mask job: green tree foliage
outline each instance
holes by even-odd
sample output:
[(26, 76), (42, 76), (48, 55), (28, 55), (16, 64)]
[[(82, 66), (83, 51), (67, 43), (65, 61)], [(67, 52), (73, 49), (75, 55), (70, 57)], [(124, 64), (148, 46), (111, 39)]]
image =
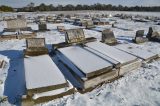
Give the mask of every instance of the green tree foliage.
[[(67, 11), (82, 10), (106, 10), (121, 11), (153, 11), (160, 12), (160, 6), (145, 7), (139, 6), (129, 7), (120, 5), (116, 6), (114, 6), (110, 4), (102, 4), (98, 3), (93, 5), (83, 5), (79, 4), (75, 6), (76, 5), (67, 4), (69, 5), (62, 6), (64, 5), (53, 6), (52, 4), (48, 5), (47, 5), (43, 3), (38, 6), (35, 6), (35, 4), (31, 2), (32, 3), (29, 3), (26, 7), (20, 8), (17, 9), (18, 12), (27, 12), (42, 11)], [(0, 11), (6, 11), (4, 12), (13, 11), (13, 8), (6, 6), (0, 6)]]
[(2, 5), (1, 7), (0, 5), (0, 11), (7, 12), (13, 12), (14, 11), (12, 7)]

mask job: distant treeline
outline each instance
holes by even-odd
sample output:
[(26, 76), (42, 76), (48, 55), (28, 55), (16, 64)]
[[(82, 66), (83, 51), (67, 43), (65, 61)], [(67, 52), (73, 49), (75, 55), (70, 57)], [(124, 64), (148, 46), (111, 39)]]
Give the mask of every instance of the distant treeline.
[[(105, 10), (120, 11), (153, 11), (160, 12), (160, 6), (156, 6), (148, 7), (139, 6), (129, 7), (120, 5), (116, 6), (114, 6), (110, 4), (102, 4), (98, 3), (93, 5), (81, 5), (79, 4), (75, 6), (76, 5), (67, 4), (69, 5), (62, 6), (64, 5), (53, 6), (52, 4), (48, 5), (47, 5), (43, 3), (38, 6), (35, 6), (34, 3), (32, 3), (28, 4), (26, 7), (20, 8), (19, 8), (15, 11), (22, 12), (28, 12), (43, 11), (67, 11), (82, 10)], [(10, 8), (6, 8), (7, 10), (12, 7), (8, 7)], [(3, 9), (0, 11), (4, 11)], [(11, 11), (14, 9), (9, 10)], [(2, 7), (1, 5), (0, 9)]]
[(11, 7), (2, 5), (1, 7), (0, 5), (0, 11), (7, 12), (11, 12), (15, 10)]

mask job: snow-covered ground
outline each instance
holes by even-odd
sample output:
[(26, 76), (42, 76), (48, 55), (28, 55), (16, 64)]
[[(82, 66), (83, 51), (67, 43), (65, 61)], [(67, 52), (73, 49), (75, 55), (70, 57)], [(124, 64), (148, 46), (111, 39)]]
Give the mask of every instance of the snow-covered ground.
[(93, 10), (85, 10), (83, 11), (61, 11), (45, 12), (34, 12), (33, 11), (32, 16), (30, 12), (26, 13), (26, 12), (13, 13), (7, 12), (9, 13), (1, 13), (2, 16), (15, 16), (15, 18), (17, 14), (26, 14), (26, 16), (30, 17), (34, 17), (42, 15), (45, 16), (49, 16), (47, 15), (54, 16), (56, 14), (62, 14), (66, 15), (71, 14), (69, 15), (79, 14), (83, 15), (86, 14), (90, 15), (101, 14), (106, 14), (110, 15), (109, 14), (113, 15), (118, 14), (124, 14), (136, 16), (136, 15), (149, 16), (154, 16), (158, 17), (160, 16), (159, 12), (139, 12), (123, 11), (101, 11), (97, 10), (99, 11)]
[(160, 61), (153, 61), (155, 62), (149, 64), (145, 64), (144, 67), (141, 68), (132, 72), (117, 80), (111, 83), (105, 84), (104, 84), (91, 92), (84, 94), (77, 93), (74, 95), (68, 97), (53, 101), (50, 102), (42, 105), (47, 106), (55, 106), (53, 105), (62, 106), (159, 106), (160, 104)]
[[(94, 90), (85, 94), (76, 93), (73, 95), (67, 96), (63, 98), (54, 100), (40, 105), (47, 106), (55, 106), (53, 105), (60, 106), (160, 106), (160, 60), (156, 60), (150, 63), (144, 63), (140, 69), (134, 71), (115, 81), (111, 83), (103, 84), (102, 86), (98, 87)], [(8, 41), (0, 41), (0, 55), (5, 57), (10, 60), (10, 66), (8, 70), (8, 75), (5, 84), (4, 95), (8, 96), (8, 101), (13, 104), (14, 103), (19, 104), (18, 98), (25, 93), (25, 81), (23, 65), (23, 51), (26, 47), (25, 40), (12, 40)], [(117, 19), (117, 24), (114, 25), (120, 28), (111, 28), (114, 32), (115, 36), (120, 43), (131, 43), (132, 38), (134, 38), (136, 31), (141, 29), (145, 30), (145, 35), (147, 32), (149, 27), (152, 26), (157, 27), (160, 31), (160, 26), (149, 23), (134, 22), (127, 20)], [(68, 24), (47, 24), (47, 26), (50, 31), (44, 32), (38, 32), (37, 35), (39, 37), (46, 37), (46, 43), (48, 48), (51, 49), (51, 44), (61, 43), (65, 41), (65, 37), (64, 33), (61, 33), (56, 30), (57, 25), (64, 25), (66, 29), (74, 28), (78, 27)], [(140, 45), (132, 44), (137, 47), (160, 55), (160, 43), (152, 42), (147, 42)], [(84, 29), (85, 37), (95, 37), (99, 40), (101, 40), (101, 33), (96, 31)], [(5, 26), (4, 22), (0, 22), (0, 32), (7, 26)], [(34, 24), (29, 24), (34, 30), (38, 29), (38, 25)], [(0, 103), (0, 105), (5, 106), (10, 104), (6, 103)], [(160, 16), (158, 12), (156, 16)], [(109, 27), (107, 26), (99, 26), (102, 27)], [(123, 30), (124, 29), (130, 29), (132, 30)]]

